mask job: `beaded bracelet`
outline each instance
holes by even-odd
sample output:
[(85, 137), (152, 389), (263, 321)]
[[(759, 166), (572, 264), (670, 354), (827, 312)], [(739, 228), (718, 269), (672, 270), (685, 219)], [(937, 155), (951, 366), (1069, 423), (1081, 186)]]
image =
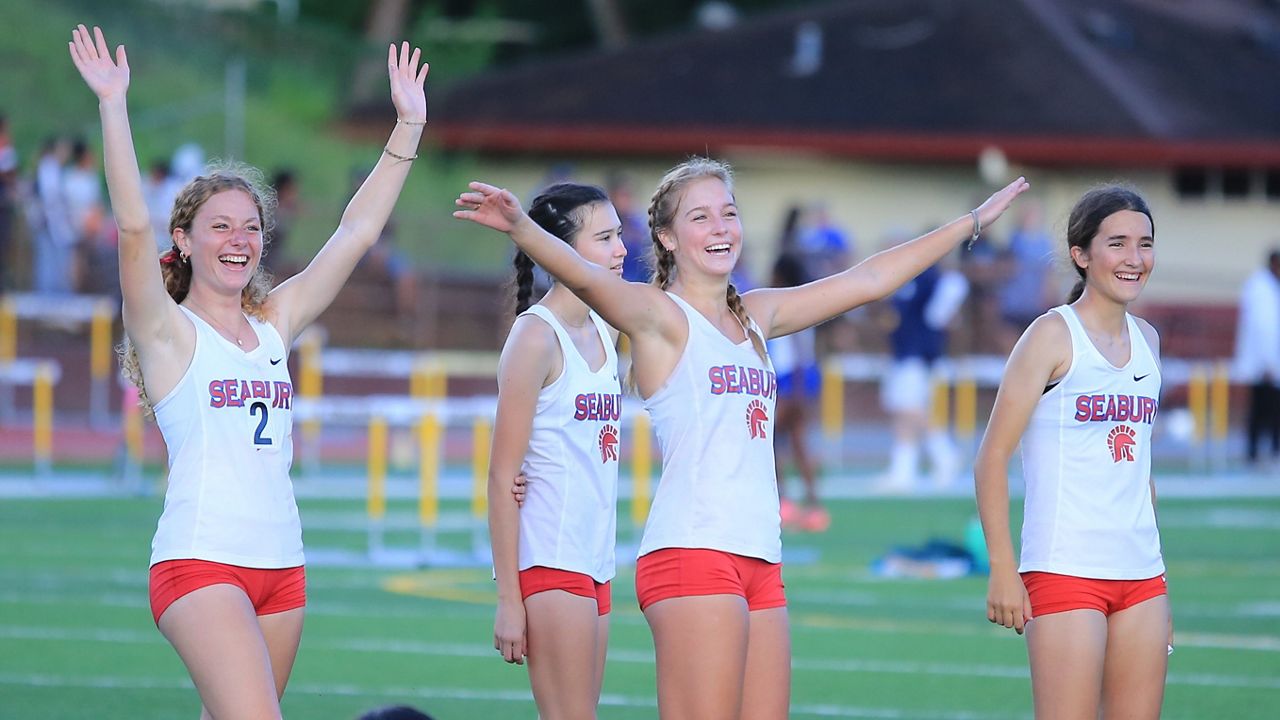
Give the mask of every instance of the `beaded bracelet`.
[(397, 118), (397, 123), (412, 126), (425, 126), (428, 120), (414, 121)]
[(384, 147), (384, 153), (399, 161), (411, 161), (417, 159), (418, 155), (416, 153), (412, 155), (408, 156), (401, 155), (390, 150), (389, 147)]

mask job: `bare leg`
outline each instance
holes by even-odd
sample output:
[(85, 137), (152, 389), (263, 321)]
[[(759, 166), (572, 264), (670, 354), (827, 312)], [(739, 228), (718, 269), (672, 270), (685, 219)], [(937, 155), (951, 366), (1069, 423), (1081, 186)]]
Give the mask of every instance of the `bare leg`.
[(594, 696), (597, 708), (602, 690), (607, 652), (610, 618), (610, 614), (598, 615), (597, 622), (596, 645), (596, 679)]
[(175, 601), (160, 618), (159, 629), (176, 650), (186, 666), (206, 709), (201, 715), (219, 720), (273, 720), (281, 718), (277, 689), (272, 670), (270, 652), (252, 605), (242, 590), (232, 585), (218, 584), (196, 590)]
[(673, 598), (657, 602), (645, 609), (645, 615), (653, 633), (656, 653), (659, 717), (665, 720), (739, 720), (748, 652), (749, 616), (745, 599), (740, 596), (723, 594)]
[(1167, 643), (1169, 620), (1169, 604), (1167, 595), (1161, 595), (1111, 615), (1108, 621), (1108, 635), (1102, 694), (1103, 717), (1107, 719), (1140, 720), (1160, 718), (1168, 662)]
[(1036, 720), (1097, 720), (1103, 681), (1103, 664), (1107, 649), (1107, 617), (1095, 610), (1074, 610), (1035, 617), (1027, 626), (1027, 641), (1031, 670)]
[(598, 636), (600, 626), (596, 599), (575, 595), (562, 590), (550, 590), (532, 595), (526, 599), (528, 650), (528, 671), (539, 715), (544, 720), (593, 720), (596, 716), (600, 683), (599, 678), (602, 641)]
[(278, 697), (283, 697), (297, 654), (302, 634), (305, 609), (300, 607), (295, 609), (258, 617), (258, 622), (267, 645), (276, 689)]
[(745, 677), (743, 688), (741, 720), (785, 720), (789, 714), (791, 667), (791, 652), (787, 608), (781, 607), (749, 612), (749, 639)]

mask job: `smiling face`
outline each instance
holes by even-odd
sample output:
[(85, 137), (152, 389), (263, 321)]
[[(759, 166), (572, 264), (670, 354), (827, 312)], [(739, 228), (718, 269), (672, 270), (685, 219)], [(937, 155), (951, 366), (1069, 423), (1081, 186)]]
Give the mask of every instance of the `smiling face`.
[(720, 177), (708, 176), (692, 180), (683, 188), (670, 223), (659, 230), (658, 239), (666, 250), (672, 252), (678, 273), (687, 274), (692, 273), (728, 277), (736, 265), (741, 251), (742, 227), (736, 204), (727, 184)]
[(1131, 210), (1120, 210), (1109, 215), (1103, 220), (1087, 249), (1077, 246), (1071, 248), (1072, 260), (1085, 271), (1087, 289), (1121, 304), (1126, 304), (1137, 299), (1154, 267), (1154, 240), (1151, 220), (1146, 214)]
[(247, 192), (237, 189), (229, 189), (212, 194), (198, 209), (188, 229), (178, 228), (174, 229), (174, 241), (182, 253), (189, 256), (192, 269), (192, 284), (209, 284), (216, 292), (238, 294), (249, 282), (260, 261), (263, 247), (263, 225), (257, 204)]
[(569, 242), (583, 258), (595, 264), (608, 269), (620, 276), (627, 251), (622, 239), (622, 225), (617, 212), (610, 202), (598, 202), (582, 207), (578, 212), (582, 213), (580, 226)]

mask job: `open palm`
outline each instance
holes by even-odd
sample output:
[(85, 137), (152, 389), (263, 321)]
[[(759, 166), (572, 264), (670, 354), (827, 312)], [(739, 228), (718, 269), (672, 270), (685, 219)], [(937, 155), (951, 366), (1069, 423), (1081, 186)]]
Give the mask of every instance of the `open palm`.
[(69, 48), (73, 62), (87, 84), (100, 100), (123, 95), (127, 92), (130, 80), (130, 72), (124, 46), (118, 46), (116, 50), (116, 58), (114, 62), (100, 27), (94, 27), (92, 37), (86, 27), (81, 23), (73, 32)]
[(425, 121), (427, 109), (424, 82), (429, 70), (429, 64), (424, 62), (418, 68), (421, 54), (420, 48), (413, 48), (411, 55), (409, 42), (403, 42), (398, 53), (395, 44), (389, 45), (388, 67), (392, 100), (400, 120), (417, 123)]
[(517, 198), (510, 191), (480, 182), (469, 183), (470, 190), (461, 194), (454, 204), (461, 209), (453, 212), (455, 218), (469, 220), (501, 232), (510, 233), (525, 215)]

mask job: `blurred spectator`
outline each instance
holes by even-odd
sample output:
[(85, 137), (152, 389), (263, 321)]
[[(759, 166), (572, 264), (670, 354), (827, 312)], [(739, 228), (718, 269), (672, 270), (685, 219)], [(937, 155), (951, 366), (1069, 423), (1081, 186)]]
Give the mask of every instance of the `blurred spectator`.
[[(801, 208), (798, 217), (793, 216), (795, 209), (789, 210), (785, 223), (795, 224), (791, 232), (784, 231), (783, 241), (794, 244), (795, 252), (803, 263), (806, 275), (811, 278), (827, 277), (851, 267), (857, 259), (853, 242), (848, 233), (834, 223), (825, 202), (816, 202)], [(857, 346), (856, 318), (864, 313), (864, 308), (859, 308), (820, 326), (818, 330), (822, 346), (827, 350), (841, 352), (853, 352)]]
[(1032, 199), (1017, 208), (1017, 225), (1010, 236), (1004, 265), (1005, 277), (1003, 285), (997, 293), (1001, 323), (999, 342), (1003, 353), (1007, 354), (1030, 323), (1058, 302), (1051, 281), (1053, 266), (1053, 240), (1043, 223), (1044, 212), (1041, 204)]
[(889, 467), (881, 485), (883, 489), (893, 492), (911, 491), (917, 488), (921, 439), (930, 458), (933, 486), (944, 489), (953, 483), (959, 470), (958, 454), (945, 423), (938, 427), (931, 427), (932, 374), (935, 362), (944, 355), (946, 347), (946, 328), (963, 303), (968, 292), (968, 282), (962, 274), (947, 265), (946, 260), (926, 270), (892, 296), (890, 300), (899, 317), (897, 325), (890, 335), (893, 363), (881, 386), (881, 405), (891, 415), (894, 438)]
[(189, 142), (180, 146), (175, 150), (170, 169), (172, 175), (181, 187), (186, 185), (191, 180), (203, 173), (205, 169), (205, 154), (200, 144)]
[(300, 209), (299, 192), (295, 171), (285, 168), (276, 171), (271, 182), (277, 196), (277, 206), (274, 226), (270, 233), (264, 255), (270, 262), (269, 267), (274, 271), (284, 266), (288, 259), (287, 248), (291, 233), (298, 218)]
[[(965, 309), (965, 326), (969, 330), (963, 335), (967, 345), (957, 351), (975, 354), (999, 351), (1002, 325), (998, 297), (1006, 276), (1007, 257), (997, 245), (993, 236), (985, 229), (971, 247), (960, 255), (961, 268), (969, 287), (968, 300)], [(982, 202), (977, 200), (974, 206)]]
[(361, 715), (357, 720), (432, 720), (431, 716), (410, 706), (398, 705), (379, 708), (368, 711)]
[(627, 250), (627, 255), (623, 263), (622, 277), (627, 281), (647, 283), (651, 279), (652, 270), (649, 259), (652, 243), (648, 227), (647, 210), (637, 206), (634, 193), (634, 188), (630, 178), (619, 172), (611, 172), (606, 179), (606, 192), (615, 208), (622, 223), (622, 237)]
[(33, 258), (35, 291), (43, 293), (71, 293), (74, 268), (74, 249), (76, 238), (70, 218), (64, 193), (63, 167), (69, 157), (70, 145), (64, 138), (49, 138), (43, 145), (37, 166), (34, 187), (34, 212), (30, 214), (34, 237)]
[[(397, 225), (393, 217), (385, 225), (382, 233), (375, 245), (359, 261), (358, 268), (370, 268), (382, 274), (388, 279), (392, 289), (395, 311), (404, 342), (412, 343), (417, 309), (418, 285), (417, 271), (413, 261), (397, 247)], [(351, 177), (353, 193), (359, 189), (367, 176), (367, 171), (353, 170)]]
[(1258, 269), (1248, 278), (1241, 293), (1235, 355), (1238, 377), (1250, 386), (1250, 401), (1247, 424), (1247, 460), (1252, 465), (1258, 465), (1262, 436), (1269, 436), (1272, 462), (1280, 462), (1280, 247), (1270, 251), (1266, 267)]
[(63, 172), (63, 194), (74, 238), (73, 286), (77, 291), (94, 292), (103, 290), (94, 279), (106, 270), (110, 277), (116, 276), (113, 260), (115, 249), (106, 245), (104, 235), (105, 210), (102, 193), (102, 179), (96, 157), (85, 140), (80, 137), (73, 142), (69, 161)]
[[(824, 531), (830, 526), (830, 516), (818, 497), (816, 463), (809, 450), (808, 435), (821, 381), (816, 349), (816, 334), (813, 326), (792, 334), (768, 340), (767, 347), (777, 377), (777, 391), (775, 417), (775, 462), (783, 526), (810, 531)], [(783, 251), (773, 265), (772, 287), (794, 287), (809, 282), (800, 259)], [(785, 488), (786, 472), (783, 449), (787, 449), (803, 483), (804, 494), (802, 504), (797, 504), (788, 497)], [(784, 238), (780, 245), (787, 248), (784, 226)]]
[(151, 163), (148, 174), (143, 180), (143, 189), (145, 200), (155, 236), (157, 247), (161, 254), (171, 249), (173, 242), (169, 229), (169, 224), (174, 202), (184, 183), (171, 173), (169, 161), (158, 158)]
[(14, 219), (17, 202), (17, 182), (18, 154), (12, 145), (7, 118), (0, 114), (0, 294), (12, 288), (15, 281), (12, 270), (16, 263), (13, 253)]
[(800, 226), (794, 240), (796, 248), (804, 262), (808, 277), (817, 278), (826, 277), (839, 272), (851, 266), (855, 258), (853, 243), (846, 232), (835, 224), (825, 203), (818, 202), (812, 205), (802, 214)]

